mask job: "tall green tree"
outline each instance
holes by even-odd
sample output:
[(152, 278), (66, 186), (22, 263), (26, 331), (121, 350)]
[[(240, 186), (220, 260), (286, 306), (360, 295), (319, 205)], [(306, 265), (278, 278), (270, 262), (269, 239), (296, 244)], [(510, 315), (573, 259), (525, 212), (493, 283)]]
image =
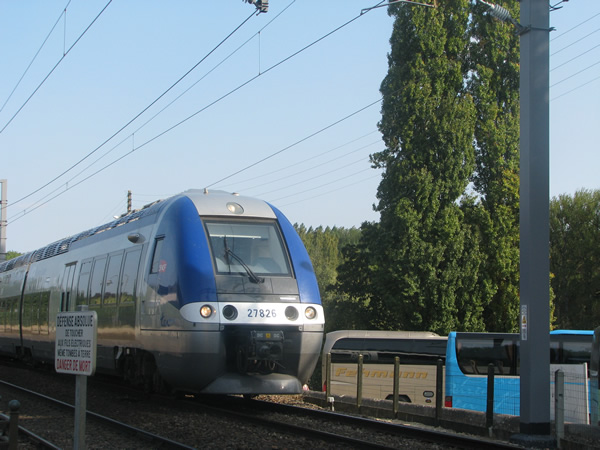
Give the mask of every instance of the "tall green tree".
[(377, 193), (381, 222), (364, 227), (361, 241), (352, 260), (359, 264), (344, 264), (344, 280), (359, 272), (365, 280), (355, 282), (348, 291), (349, 295), (362, 298), (362, 306), (370, 314), (372, 327), (389, 329), (430, 330), (442, 333), (458, 329), (477, 330), (483, 327), (481, 303), (471, 295), (476, 283), (480, 258), (476, 236), (464, 222), (464, 216), (457, 202), (464, 193), (474, 168), (473, 137), (475, 122), (475, 107), (464, 81), (469, 71), (466, 47), (469, 18), (469, 2), (465, 0), (448, 0), (434, 9), (412, 7), (404, 5), (390, 7), (389, 11), (395, 18), (388, 61), (388, 73), (381, 86), (383, 96), (382, 117), (379, 127), (386, 145), (385, 150), (372, 156), (373, 166), (385, 169)]
[[(474, 100), (477, 116), (474, 137), (476, 169), (471, 179), (478, 202), (469, 201), (462, 205), (468, 220), (480, 233), (482, 251), (486, 256), (479, 281), (479, 295), (484, 305), (484, 321), (488, 331), (516, 331), (518, 324), (519, 292), (519, 40), (512, 25), (495, 19), (485, 12), (486, 6), (477, 4), (474, 8), (469, 31), (469, 65), (468, 88)], [(519, 17), (519, 3), (515, 0), (508, 0), (503, 3), (513, 17)]]
[(336, 285), (338, 277), (338, 267), (343, 261), (342, 253), (347, 248), (359, 242), (361, 231), (354, 227), (349, 229), (340, 227), (328, 228), (318, 227), (314, 229), (311, 227), (307, 229), (304, 225), (295, 224), (295, 227), (308, 252), (312, 262), (318, 282), (326, 318), (326, 331), (350, 328), (356, 328), (356, 318), (353, 314), (354, 308), (348, 308), (347, 300), (349, 300), (348, 296), (336, 289)]
[(550, 205), (550, 267), (553, 274), (552, 285), (556, 298), (557, 327), (571, 329), (593, 329), (600, 325), (600, 190), (579, 190), (573, 196), (563, 195), (552, 199)]

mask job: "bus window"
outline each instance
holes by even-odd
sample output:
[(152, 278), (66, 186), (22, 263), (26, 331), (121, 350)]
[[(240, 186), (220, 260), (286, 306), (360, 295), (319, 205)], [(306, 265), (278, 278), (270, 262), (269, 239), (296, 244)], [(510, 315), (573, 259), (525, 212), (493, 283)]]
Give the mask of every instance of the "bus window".
[(486, 337), (474, 339), (463, 339), (457, 338), (456, 345), (457, 358), (460, 369), (464, 374), (481, 375), (486, 375), (490, 363), (494, 365), (496, 375), (519, 375), (518, 358), (518, 343), (516, 338), (498, 338), (490, 339)]

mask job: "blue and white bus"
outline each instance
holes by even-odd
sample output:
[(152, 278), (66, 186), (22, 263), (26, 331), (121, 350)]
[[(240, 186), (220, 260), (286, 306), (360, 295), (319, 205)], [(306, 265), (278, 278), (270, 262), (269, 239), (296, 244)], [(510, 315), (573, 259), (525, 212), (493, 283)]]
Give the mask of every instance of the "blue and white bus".
[[(520, 382), (519, 333), (477, 333), (451, 332), (448, 337), (446, 359), (445, 406), (449, 407), (480, 411), (486, 411), (487, 385), (487, 370), (490, 363), (494, 365), (494, 413), (520, 415)], [(592, 345), (593, 331), (571, 330), (558, 330), (550, 332), (550, 364), (589, 364)]]

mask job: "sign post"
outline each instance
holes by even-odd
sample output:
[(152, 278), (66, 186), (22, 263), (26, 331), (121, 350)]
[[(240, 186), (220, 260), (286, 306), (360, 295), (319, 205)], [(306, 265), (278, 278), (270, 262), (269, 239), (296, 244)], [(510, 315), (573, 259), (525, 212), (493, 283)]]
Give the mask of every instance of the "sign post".
[(85, 421), (87, 405), (87, 377), (94, 374), (96, 367), (97, 323), (97, 315), (95, 311), (84, 310), (75, 312), (60, 312), (56, 316), (55, 370), (59, 373), (72, 374), (76, 376), (75, 423), (74, 448), (85, 449)]

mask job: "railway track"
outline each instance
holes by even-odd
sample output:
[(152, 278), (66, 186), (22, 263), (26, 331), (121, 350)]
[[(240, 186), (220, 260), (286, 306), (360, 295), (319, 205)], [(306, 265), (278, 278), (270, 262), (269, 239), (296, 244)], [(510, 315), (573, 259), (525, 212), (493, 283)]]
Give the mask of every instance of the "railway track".
[[(119, 448), (123, 445), (130, 448), (127, 442), (136, 443), (143, 443), (151, 447), (166, 449), (191, 449), (196, 448), (190, 446), (114, 419), (88, 410), (87, 412), (86, 427), (93, 424), (94, 434), (102, 434), (102, 440), (106, 442), (108, 449), (111, 442), (119, 443)], [(74, 420), (70, 420), (64, 412), (68, 411), (74, 414), (75, 406), (63, 401), (15, 384), (0, 380), (0, 385), (16, 393), (20, 398), (35, 399), (37, 411), (30, 411), (24, 412), (26, 417), (36, 413), (48, 416), (55, 415), (62, 418), (64, 422), (61, 426), (66, 432), (62, 436), (69, 436), (69, 428), (74, 434)], [(19, 449), (30, 443), (34, 448), (57, 449), (64, 448), (67, 439), (63, 438), (58, 442), (53, 442), (52, 438), (48, 439), (42, 436), (48, 432), (47, 428), (33, 430), (19, 425)], [(43, 403), (48, 406), (40, 407)], [(97, 442), (94, 447), (98, 446)]]
[[(224, 397), (190, 396), (184, 401), (155, 396), (150, 397), (121, 386), (109, 385), (93, 376), (88, 387), (88, 409), (95, 412), (88, 413), (86, 441), (90, 447), (99, 448), (326, 448), (334, 449), (363, 448), (481, 448), (483, 443), (489, 448), (518, 448), (510, 445), (463, 436), (424, 429), (397, 425), (325, 411), (256, 400), (246, 400), (240, 397)], [(74, 400), (72, 379), (38, 372), (22, 371), (17, 374), (12, 373), (15, 369), (11, 368), (12, 383), (0, 383), (0, 393), (4, 399), (10, 399), (5, 390), (10, 389), (10, 398), (19, 398), (23, 406), (21, 423), (28, 428), (28, 422), (40, 422), (41, 429), (32, 427), (32, 431), (47, 441), (29, 448), (72, 448), (73, 427), (72, 406), (66, 399)], [(0, 380), (8, 378), (7, 373), (0, 368)], [(47, 405), (52, 401), (54, 406), (37, 406), (26, 408), (25, 405)], [(14, 391), (23, 384), (27, 385), (26, 390)], [(41, 396), (33, 391), (44, 390)], [(61, 397), (55, 403), (52, 397)]]
[[(521, 447), (508, 443), (453, 433), (422, 427), (404, 425), (357, 416), (342, 414), (319, 409), (315, 409), (254, 399), (249, 401), (238, 397), (226, 397), (220, 406), (216, 406), (213, 400), (207, 400), (205, 406), (220, 411), (225, 411), (250, 420), (260, 421), (262, 414), (271, 417), (276, 414), (279, 419), (265, 418), (281, 428), (290, 427), (291, 431), (303, 433), (309, 432), (320, 436), (325, 440), (332, 440), (336, 442), (343, 442), (363, 448), (397, 448), (401, 447), (412, 448), (429, 448), (428, 443), (433, 448), (479, 449), (483, 447), (493, 450), (519, 449)], [(310, 426), (299, 427), (293, 423), (298, 421), (300, 417), (311, 419)], [(364, 438), (347, 437), (345, 433), (356, 434), (356, 430), (360, 430), (360, 434), (368, 436)], [(336, 429), (336, 432), (326, 431)]]

